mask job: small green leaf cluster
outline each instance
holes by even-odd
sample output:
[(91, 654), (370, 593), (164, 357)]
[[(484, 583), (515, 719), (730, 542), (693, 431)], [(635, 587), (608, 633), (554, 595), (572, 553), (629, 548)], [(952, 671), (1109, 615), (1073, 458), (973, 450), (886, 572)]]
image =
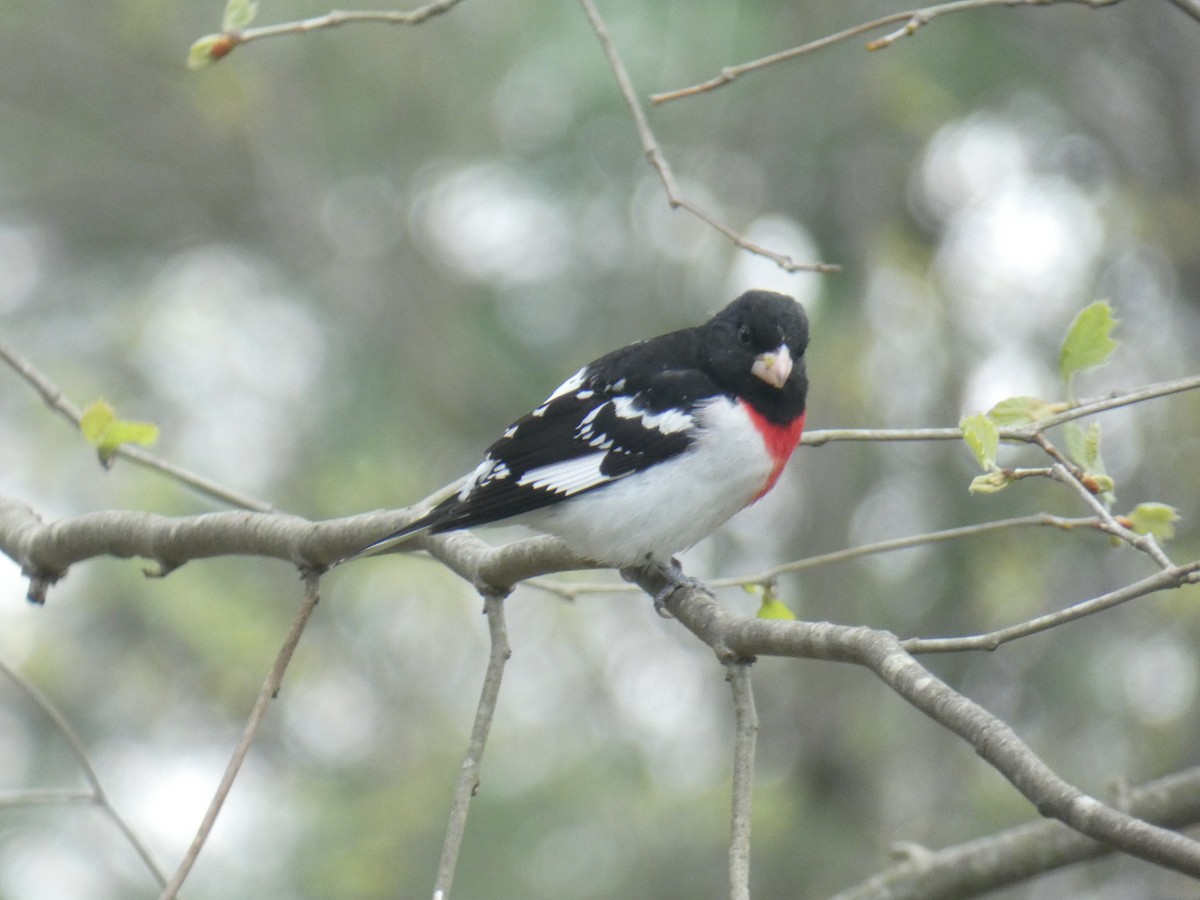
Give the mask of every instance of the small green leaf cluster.
[[(996, 461), (1001, 429), (1022, 427), (1044, 421), (1077, 405), (1074, 393), (1074, 378), (1078, 372), (1105, 364), (1119, 343), (1111, 334), (1118, 323), (1107, 301), (1096, 301), (1078, 313), (1068, 329), (1059, 351), (1059, 368), (1068, 400), (1051, 401), (1036, 397), (1018, 396), (1002, 400), (985, 413), (975, 413), (964, 417), (960, 423), (963, 439), (985, 473), (972, 480), (971, 493), (994, 493), (1006, 487), (1019, 477), (1018, 473), (998, 466)], [(1085, 430), (1073, 421), (1062, 424), (1067, 458), (1080, 470), (1082, 483), (1110, 506), (1114, 501), (1112, 478), (1106, 473), (1101, 453), (1101, 431), (1099, 422), (1091, 422)], [(1157, 503), (1143, 503), (1121, 520), (1138, 533), (1150, 533), (1163, 540), (1172, 537), (1178, 514), (1172, 507)]]

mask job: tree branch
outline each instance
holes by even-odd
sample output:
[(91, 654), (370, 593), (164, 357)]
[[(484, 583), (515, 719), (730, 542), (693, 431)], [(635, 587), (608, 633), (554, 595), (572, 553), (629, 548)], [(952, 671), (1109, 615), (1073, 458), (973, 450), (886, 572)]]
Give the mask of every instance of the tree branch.
[(1199, 22), (1200, 22), (1200, 0), (1171, 0), (1171, 2), (1187, 15)]
[[(5, 809), (32, 806), (65, 805), (97, 805), (98, 799), (94, 791), (90, 790), (44, 788), (7, 791), (0, 793), (0, 809)], [(151, 869), (162, 885), (166, 876), (156, 869)]]
[[(1086, 837), (1054, 820), (1023, 825), (936, 852), (918, 848), (903, 861), (859, 884), (837, 894), (830, 900), (954, 900), (1000, 889), (1065, 866), (1113, 853), (1113, 848)], [(1123, 800), (1126, 811), (1139, 818), (1174, 830), (1200, 821), (1200, 766), (1167, 776), (1128, 790)]]
[[(190, 560), (232, 555), (282, 559), (304, 570), (324, 570), (382, 536), (399, 529), (420, 515), (424, 502), (399, 511), (379, 511), (333, 520), (315, 522), (282, 513), (223, 512), (187, 517), (171, 517), (132, 511), (111, 511), (86, 514), (48, 524), (24, 504), (0, 494), (0, 551), (16, 561), (31, 580), (30, 599), (41, 603), (49, 586), (63, 576), (72, 564), (100, 556), (156, 560), (161, 569), (146, 574), (164, 575)], [(515, 583), (539, 575), (571, 569), (597, 568), (597, 564), (572, 554), (560, 541), (550, 537), (529, 538), (495, 549), (464, 533), (416, 536), (403, 550), (425, 550), (485, 592), (507, 593)]]
[(840, 272), (840, 266), (823, 263), (797, 263), (789, 256), (768, 249), (750, 241), (683, 195), (679, 189), (672, 170), (649, 124), (636, 90), (620, 55), (612, 41), (605, 22), (591, 0), (579, 0), (585, 14), (594, 31), (612, 70), (621, 94), (630, 112), (645, 155), (659, 177), (671, 207), (683, 209), (719, 232), (740, 248), (769, 259), (788, 272), (806, 271), (824, 273)]
[(740, 659), (727, 664), (727, 678), (731, 686), (735, 714), (734, 753), (732, 781), (731, 831), (729, 853), (729, 900), (750, 900), (750, 865), (752, 806), (755, 766), (756, 743), (759, 721), (752, 688), (751, 671), (752, 660)]
[[(29, 598), (38, 603), (73, 562), (105, 554), (126, 558), (136, 556), (158, 561), (162, 574), (191, 559), (234, 554), (276, 557), (303, 567), (326, 568), (383, 535), (393, 532), (416, 518), (423, 506), (444, 495), (445, 488), (406, 510), (383, 511), (319, 523), (275, 513), (216, 513), (184, 519), (173, 519), (146, 513), (93, 513), (46, 526), (28, 506), (0, 495), (0, 549), (18, 562), (31, 581)], [(1045, 430), (1073, 419), (1200, 387), (1199, 375), (1089, 401), (1057, 415), (1014, 429), (1001, 429), (1001, 439), (1035, 444)], [(575, 567), (564, 563), (573, 557), (559, 547), (549, 563), (525, 552), (489, 557), (488, 566), (500, 566), (483, 574), (496, 581), (477, 587), (505, 589), (532, 575), (572, 568), (595, 568), (593, 564), (580, 560)], [(894, 429), (854, 429), (815, 431), (805, 435), (802, 441), (812, 447), (843, 440), (897, 441), (918, 440), (960, 440), (961, 432), (955, 428)], [(54, 408), (64, 411), (59, 391), (35, 373), (31, 382)], [(434, 539), (422, 535), (403, 549), (428, 549), (436, 556), (453, 536)], [(538, 552), (550, 552), (542, 545)]]
[[(115, 452), (115, 456), (159, 472), (207, 497), (237, 508), (266, 512), (274, 511), (273, 505), (221, 485), (133, 445), (120, 445)], [(29, 384), (41, 397), (48, 406), (80, 430), (81, 411), (56, 384), (16, 352), (0, 343), (0, 359)]]
[(236, 33), (239, 43), (246, 43), (256, 40), (291, 34), (302, 34), (357, 23), (369, 23), (412, 26), (421, 24), (432, 17), (445, 13), (458, 4), (462, 0), (437, 0), (409, 11), (349, 11), (335, 10), (323, 15), (296, 21), (244, 29)]
[[(1129, 391), (1115, 391), (1103, 397), (1084, 401), (1064, 411), (1019, 427), (999, 429), (999, 438), (1004, 441), (1034, 444), (1036, 436), (1065, 423), (1099, 413), (1200, 388), (1200, 375), (1192, 375), (1184, 378), (1155, 383)], [(829, 429), (808, 431), (801, 437), (801, 443), (810, 446), (818, 446), (837, 441), (931, 441), (962, 440), (962, 431), (957, 428), (913, 428), (909, 429)]]
[(167, 883), (167, 876), (154, 859), (149, 849), (124, 818), (111, 803), (81, 739), (62, 713), (37, 687), (0, 660), (0, 670), (41, 712), (54, 726), (65, 740), (90, 787), (90, 791), (45, 790), (5, 793), (0, 801), (3, 806), (17, 805), (86, 802), (99, 806), (114, 823), (161, 887)]
[[(1129, 854), (1194, 877), (1200, 877), (1200, 842), (1145, 822), (1106, 805), (1070, 785), (1048, 767), (1008, 725), (951, 688), (914, 660), (894, 635), (869, 628), (840, 626), (826, 623), (737, 618), (726, 612), (703, 589), (680, 587), (666, 597), (666, 608), (722, 659), (735, 656), (775, 655), (848, 662), (866, 667), (906, 701), (972, 745), (978, 754), (996, 769), (1045, 816), (1056, 818), (1078, 831)], [(671, 586), (661, 571), (643, 570), (636, 580), (652, 597)]]
[(1091, 517), (1077, 518), (1066, 518), (1044, 513), (1030, 515), (929, 532), (847, 548), (782, 564), (752, 574), (713, 580), (710, 585), (717, 588), (754, 584), (770, 584), (780, 575), (798, 572), (873, 555), (969, 537), (980, 536), (1020, 527), (1051, 527), (1063, 530), (1097, 527), (1097, 520)]
[[(853, 662), (870, 668), (904, 698), (965, 739), (1046, 814), (1129, 853), (1200, 876), (1200, 849), (1190, 841), (1138, 822), (1087, 797), (1058, 778), (1004, 724), (939, 681), (914, 661), (894, 636), (881, 632), (811, 623), (734, 619), (708, 598), (681, 591), (667, 601), (669, 610), (725, 660), (769, 654)], [(234, 512), (175, 519), (138, 513), (98, 513), (46, 526), (25, 506), (0, 498), (0, 547), (27, 566), (41, 571), (105, 553), (121, 556), (140, 555), (177, 564), (188, 559), (225, 553), (254, 554), (307, 562), (314, 570), (410, 520), (417, 512), (376, 513), (318, 524), (289, 516)], [(411, 549), (423, 549), (471, 583), (498, 597), (515, 583), (538, 574), (595, 565), (576, 558), (554, 538), (535, 538), (492, 549), (468, 532), (415, 538)], [(638, 583), (653, 595), (666, 586), (648, 574)]]
[(868, 43), (866, 49), (874, 51), (885, 48), (901, 38), (913, 35), (921, 27), (929, 23), (934, 19), (943, 15), (991, 6), (1008, 6), (1031, 5), (1042, 6), (1065, 2), (1083, 3), (1093, 8), (1114, 4), (1120, 0), (957, 0), (913, 11), (911, 18), (903, 27), (876, 40)]
[(226, 30), (206, 36), (193, 44), (189, 65), (194, 68), (223, 58), (240, 45), (262, 39), (295, 34), (303, 34), (353, 23), (369, 23), (414, 26), (453, 8), (461, 0), (436, 0), (411, 11), (335, 11), (308, 19), (237, 30)]
[(1064, 423), (1095, 414), (1119, 408), (1152, 399), (1156, 399), (1200, 388), (1200, 375), (1192, 375), (1183, 378), (1154, 383), (1128, 391), (1114, 391), (1104, 397), (1084, 401), (1068, 409), (1017, 429), (1001, 431), (1001, 438), (1018, 440), (1027, 439)]
[[(1112, 5), (1120, 0), (956, 0), (938, 5), (890, 14), (848, 28), (828, 36), (745, 63), (724, 68), (719, 75), (706, 81), (687, 87), (651, 95), (650, 100), (656, 105), (714, 90), (731, 82), (742, 75), (802, 56), (873, 30), (902, 22), (904, 27), (866, 45), (867, 50), (880, 50), (903, 37), (912, 35), (922, 26), (942, 15), (993, 6), (1016, 6), (1027, 5), (1042, 6), (1065, 2), (1080, 3), (1093, 7)], [(1179, 5), (1194, 4), (1197, 0), (1172, 0)]]
[(504, 595), (489, 593), (484, 596), (484, 612), (488, 619), (491, 649), (466, 755), (456, 782), (451, 810), (436, 876), (433, 900), (445, 900), (449, 897), (464, 834), (471, 799), (480, 787), (481, 764), (497, 702), (505, 666), (511, 655), (504, 615)]
[(1033, 440), (1056, 462), (1051, 468), (1051, 476), (1072, 489), (1099, 519), (1101, 529), (1121, 541), (1146, 554), (1162, 568), (1169, 569), (1173, 565), (1152, 534), (1139, 534), (1119, 522), (1105, 504), (1101, 502), (1084, 482), (1082, 477), (1083, 473), (1040, 434)]
[(913, 655), (976, 650), (993, 650), (1004, 643), (1047, 630), (1158, 591), (1196, 583), (1200, 574), (1200, 560), (1183, 565), (1170, 567), (1124, 587), (1072, 605), (1064, 609), (983, 634), (957, 638), (916, 638), (904, 640), (901, 645)]
[[(781, 575), (790, 574), (874, 555), (1022, 527), (1053, 527), (1067, 531), (1082, 528), (1099, 529), (1099, 520), (1093, 517), (1065, 518), (1045, 513), (987, 522), (879, 541), (803, 558), (755, 572), (711, 580), (707, 583), (713, 588), (737, 587), (749, 585), (770, 585)], [(552, 593), (567, 600), (574, 600), (583, 595), (599, 593), (628, 593), (642, 590), (637, 585), (626, 583), (585, 583), (546, 579), (528, 581), (528, 586)]]
[(214, 795), (189, 848), (172, 878), (160, 895), (159, 900), (174, 900), (192, 868), (230, 791), (257, 733), (271, 700), (277, 697), (285, 672), (306, 625), (319, 600), (319, 573), (307, 569), (304, 573), (304, 597), (274, 662), (255, 701), (241, 736)]

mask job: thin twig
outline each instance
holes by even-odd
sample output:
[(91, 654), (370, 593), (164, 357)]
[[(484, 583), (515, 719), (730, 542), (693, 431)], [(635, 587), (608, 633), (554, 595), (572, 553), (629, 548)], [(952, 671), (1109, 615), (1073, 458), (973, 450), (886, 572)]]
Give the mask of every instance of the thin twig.
[[(97, 805), (97, 797), (94, 791), (90, 790), (46, 788), (48, 789), (29, 789), (0, 792), (0, 808), (14, 808), (32, 806), (63, 805)], [(164, 876), (160, 884), (166, 881)]]
[(1055, 414), (1018, 429), (1001, 430), (1001, 438), (1011, 436), (1015, 439), (1041, 432), (1073, 420), (1152, 399), (1156, 399), (1187, 391), (1200, 389), (1200, 375), (1192, 375), (1183, 378), (1154, 383), (1129, 391), (1115, 391), (1104, 397), (1084, 401), (1060, 413)]
[[(142, 466), (159, 472), (212, 499), (238, 508), (263, 512), (274, 512), (274, 507), (270, 504), (224, 486), (132, 445), (122, 445), (116, 449), (115, 455)], [(28, 383), (51, 409), (57, 412), (79, 430), (82, 412), (56, 384), (15, 351), (0, 343), (0, 359)]]
[(831, 442), (909, 442), (932, 441), (951, 441), (962, 440), (962, 429), (947, 427), (930, 428), (868, 429), (817, 429), (803, 434), (800, 443), (806, 446), (822, 446)]
[(307, 19), (237, 30), (227, 30), (207, 36), (192, 47), (194, 53), (197, 47), (203, 47), (206, 62), (222, 59), (240, 45), (263, 39), (287, 35), (308, 33), (354, 23), (368, 23), (411, 26), (419, 24), (454, 7), (461, 0), (438, 0), (411, 11), (335, 11)]
[(886, 25), (907, 20), (911, 15), (911, 11), (890, 14), (872, 21), (856, 25), (819, 39), (748, 62), (723, 68), (719, 75), (706, 81), (683, 88), (657, 93), (650, 96), (651, 103), (657, 105), (711, 91), (727, 84), (744, 74), (805, 55), (812, 52)]
[(1059, 2), (1068, 2), (1083, 3), (1094, 8), (1119, 2), (1119, 0), (958, 0), (913, 11), (910, 19), (903, 27), (866, 45), (866, 49), (874, 51), (884, 48), (905, 37), (912, 36), (920, 28), (943, 15), (991, 6), (1012, 6), (1029, 5), (1044, 6)]
[(1161, 548), (1152, 534), (1139, 534), (1119, 522), (1105, 504), (1101, 502), (1085, 482), (1081, 471), (1042, 435), (1037, 434), (1033, 441), (1056, 462), (1051, 468), (1051, 476), (1076, 492), (1088, 507), (1092, 509), (1100, 520), (1100, 527), (1108, 533), (1151, 557), (1163, 569), (1170, 569), (1174, 564)]
[[(1155, 383), (1130, 391), (1112, 393), (1104, 397), (1084, 401), (1064, 411), (1022, 426), (999, 429), (999, 436), (1003, 441), (1026, 443), (1033, 443), (1035, 437), (1057, 426), (1082, 418), (1153, 399), (1163, 398), (1178, 393), (1200, 389), (1200, 375), (1192, 375), (1184, 378)], [(962, 439), (961, 429), (944, 427), (939, 428), (883, 429), (830, 429), (809, 431), (802, 436), (801, 443), (810, 446), (819, 446), (832, 442), (857, 441), (950, 441)]]
[[(29, 698), (65, 739), (91, 789), (88, 795), (90, 802), (101, 808), (114, 823), (160, 886), (166, 885), (167, 876), (154, 859), (149, 849), (132, 828), (110, 802), (81, 739), (62, 713), (37, 687), (6, 664), (0, 660), (0, 671), (21, 691)], [(46, 792), (42, 802), (82, 802), (82, 793), (67, 791), (61, 792)], [(28, 797), (36, 792), (24, 792)]]
[(470, 802), (480, 785), (481, 764), (497, 702), (505, 666), (511, 654), (504, 616), (504, 594), (488, 593), (484, 595), (484, 611), (488, 620), (491, 649), (466, 755), (456, 782), (452, 805), (435, 881), (433, 900), (448, 900), (463, 839)]
[(752, 660), (738, 659), (727, 664), (727, 678), (731, 686), (735, 715), (735, 734), (732, 787), (731, 831), (729, 853), (729, 900), (750, 900), (750, 870), (752, 803), (755, 768), (756, 742), (759, 725), (751, 678)]
[(304, 574), (304, 596), (272, 666), (266, 677), (247, 720), (243, 732), (190, 846), (171, 880), (160, 895), (159, 900), (173, 900), (193, 867), (240, 770), (246, 756), (257, 734), (270, 702), (276, 698), (289, 663), (309, 619), (319, 601), (319, 574), (307, 570)]
[(1161, 590), (1178, 587), (1195, 582), (1200, 571), (1200, 560), (1168, 568), (1124, 587), (1072, 605), (1066, 608), (983, 634), (956, 638), (918, 638), (905, 640), (901, 643), (910, 654), (920, 654), (985, 650), (993, 650), (1004, 643), (1044, 631)]
[(413, 26), (446, 12), (458, 4), (462, 0), (439, 0), (409, 11), (349, 11), (335, 10), (323, 15), (286, 23), (244, 29), (236, 34), (243, 43), (260, 39), (299, 33), (307, 33), (354, 23), (372, 23)]
[(1161, 567), (1166, 570), (1174, 565), (1170, 559), (1161, 548), (1152, 533), (1140, 534), (1122, 525), (1105, 506), (1079, 478), (1063, 464), (1057, 464), (1052, 467), (1053, 477), (1072, 488), (1089, 507), (1094, 510), (1101, 521), (1101, 527), (1107, 532), (1122, 541), (1150, 556)]
[(682, 208), (722, 234), (740, 248), (769, 259), (788, 272), (809, 272), (830, 273), (841, 271), (839, 266), (823, 263), (797, 263), (789, 256), (768, 249), (749, 240), (682, 195), (671, 168), (649, 124), (635, 88), (619, 52), (611, 39), (605, 22), (591, 0), (579, 0), (613, 72), (621, 94), (631, 114), (645, 155), (661, 181), (671, 208)]
[(712, 582), (712, 587), (725, 587), (749, 584), (768, 584), (780, 575), (796, 572), (882, 553), (912, 548), (929, 544), (984, 535), (1003, 530), (1025, 527), (1052, 527), (1064, 530), (1096, 527), (1098, 521), (1092, 517), (1066, 518), (1044, 513), (1030, 515), (947, 529), (866, 544), (790, 562), (744, 576), (721, 579)]
[[(1065, 518), (1044, 513), (1040, 513), (880, 541), (804, 558), (752, 573), (711, 580), (708, 584), (714, 588), (771, 584), (779, 576), (883, 553), (913, 548), (929, 544), (989, 534), (993, 532), (1020, 527), (1053, 527), (1063, 530), (1098, 527), (1098, 520), (1092, 517)], [(624, 582), (607, 584), (601, 583), (574, 583), (546, 578), (529, 580), (526, 584), (571, 601), (584, 594), (637, 592), (641, 590), (638, 586)]]
[[(1047, 5), (1060, 2), (1075, 2), (1094, 7), (1109, 5), (1119, 0), (957, 0), (939, 5), (889, 14), (798, 46), (748, 62), (724, 68), (719, 75), (706, 81), (687, 87), (651, 95), (650, 100), (657, 105), (714, 90), (731, 82), (742, 75), (799, 57), (876, 29), (903, 22), (904, 27), (866, 45), (867, 50), (882, 49), (899, 39), (913, 34), (919, 28), (941, 15), (992, 6)], [(1197, 0), (1172, 0), (1183, 8), (1184, 4), (1194, 5)]]

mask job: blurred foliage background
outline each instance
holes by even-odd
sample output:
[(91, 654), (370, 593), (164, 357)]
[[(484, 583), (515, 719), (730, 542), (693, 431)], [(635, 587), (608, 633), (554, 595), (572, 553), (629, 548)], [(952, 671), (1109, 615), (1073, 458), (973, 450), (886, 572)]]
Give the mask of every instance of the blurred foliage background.
[[(594, 36), (575, 4), (466, 2), (417, 29), (360, 26), (251, 44), (202, 72), (184, 69), (187, 46), (220, 23), (219, 1), (9, 2), (0, 46), (0, 334), (82, 404), (103, 395), (124, 415), (161, 425), (160, 454), (291, 512), (318, 519), (410, 503), (470, 468), (487, 442), (585, 360), (636, 338), (699, 321), (750, 285), (793, 292), (812, 313), (810, 428), (946, 426), (1013, 393), (1058, 397), (1056, 346), (1076, 310), (1106, 296), (1122, 321), (1114, 363), (1082, 379), (1083, 397), (1194, 373), (1200, 356), (1200, 25), (1167, 2), (986, 10), (944, 18), (877, 54), (855, 40), (743, 78), (717, 92), (650, 110), (651, 121), (686, 191), (754, 238), (801, 259), (841, 263), (837, 276), (787, 275), (666, 205)], [(732, 714), (723, 672), (705, 649), (633, 594), (593, 595), (569, 604), (523, 588), (509, 601), (511, 661), (455, 888), (461, 898), (691, 898), (723, 895)], [(479, 599), (430, 561), (387, 557), (333, 573), (277, 703), (183, 895), (354, 899), (427, 896), (487, 650)], [(251, 558), (194, 563), (156, 582), (126, 560), (79, 565), (39, 609), (25, 604), (18, 568), (0, 558), (0, 654), (56, 702), (80, 732), (113, 799), (170, 870), (187, 846), (300, 596), (294, 570)], [(756, 897), (820, 897), (886, 866), (892, 841), (944, 846), (1037, 817), (1032, 808), (966, 748), (854, 668), (766, 659), (756, 668), (761, 729), (754, 851)], [(1141, 781), (1200, 761), (1194, 590), (1152, 597), (991, 653), (933, 659), (934, 671), (1008, 721), (1069, 781), (1100, 795), (1113, 777)], [(967, 495), (975, 464), (963, 445), (835, 444), (800, 451), (777, 491), (685, 558), (694, 575), (725, 575), (873, 540), (1036, 511), (1083, 514), (1067, 490), (1026, 481), (992, 498)], [(781, 583), (782, 596), (800, 615), (929, 636), (972, 633), (1072, 603), (1149, 573), (1148, 562), (1096, 535), (1014, 532), (815, 570)], [(882, 2), (600, 2), (643, 97), (901, 8)], [(89, 448), (11, 372), (0, 372), (0, 488), (52, 518), (117, 507), (186, 515), (215, 508), (177, 485), (124, 463), (104, 473)], [(137, 857), (97, 810), (56, 806), (0, 810), (0, 898), (156, 897)], [(1200, 399), (1185, 394), (1103, 416), (1105, 457), (1123, 510), (1145, 499), (1172, 503), (1184, 514), (1173, 558), (1195, 558)], [(0, 684), (0, 790), (83, 784), (63, 739), (14, 688)], [(1000, 897), (1187, 897), (1194, 887), (1139, 862), (1108, 860)], [(307, 1), (262, 3), (262, 23), (326, 12)], [(750, 615), (756, 599), (730, 590), (720, 600)]]

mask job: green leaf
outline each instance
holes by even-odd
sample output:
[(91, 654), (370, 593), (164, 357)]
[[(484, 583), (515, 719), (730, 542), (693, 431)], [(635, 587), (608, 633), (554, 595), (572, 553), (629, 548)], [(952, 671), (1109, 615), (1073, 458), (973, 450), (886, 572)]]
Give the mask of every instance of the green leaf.
[(1115, 501), (1113, 479), (1106, 474), (1106, 468), (1100, 450), (1101, 430), (1098, 422), (1091, 423), (1086, 431), (1073, 421), (1062, 426), (1067, 446), (1067, 455), (1083, 472), (1082, 484), (1109, 506)]
[(1105, 362), (1119, 343), (1110, 334), (1118, 321), (1113, 318), (1111, 306), (1105, 301), (1096, 301), (1077, 314), (1069, 328), (1060, 350), (1060, 370), (1063, 380), (1069, 387), (1075, 374), (1079, 371), (1100, 365)]
[(85, 439), (96, 447), (102, 463), (108, 466), (117, 450), (123, 444), (134, 443), (146, 446), (153, 444), (158, 439), (158, 426), (148, 423), (117, 419), (114, 408), (101, 398), (90, 404), (81, 414), (80, 427)]
[(228, 0), (223, 16), (222, 29), (227, 32), (236, 32), (248, 26), (256, 17), (258, 10), (258, 3), (254, 0)]
[(194, 70), (204, 67), (214, 62), (225, 54), (218, 54), (214, 52), (226, 39), (224, 35), (218, 34), (209, 34), (195, 41), (190, 47), (187, 60), (187, 67)]
[(1067, 445), (1068, 455), (1082, 470), (1100, 472), (1104, 471), (1100, 456), (1100, 426), (1098, 422), (1091, 423), (1086, 432), (1075, 423), (1071, 422), (1064, 425), (1064, 434)]
[(777, 596), (774, 584), (743, 584), (743, 589), (746, 593), (761, 595), (761, 604), (756, 616), (764, 619), (795, 620), (796, 616)]
[(81, 413), (80, 427), (86, 440), (94, 445), (98, 445), (107, 430), (115, 419), (115, 411), (111, 405), (101, 398), (94, 401)]
[(148, 447), (157, 441), (159, 430), (157, 426), (151, 423), (132, 421), (118, 420), (113, 423), (106, 436), (106, 443), (114, 448), (127, 443), (133, 443)]
[(1068, 404), (1061, 402), (1053, 402), (1034, 397), (1024, 396), (1015, 396), (1003, 400), (996, 404), (986, 415), (997, 427), (1015, 427), (1044, 419), (1068, 409)]
[(795, 620), (796, 616), (787, 605), (775, 597), (768, 595), (763, 598), (761, 606), (757, 613), (757, 617), (762, 619)]
[(1008, 474), (998, 469), (986, 474), (980, 475), (973, 479), (969, 487), (969, 492), (975, 494), (986, 494), (995, 493), (1007, 487), (1013, 480)]
[(1173, 539), (1175, 535), (1174, 525), (1181, 518), (1177, 509), (1165, 504), (1154, 502), (1138, 504), (1128, 516), (1131, 528), (1138, 533), (1151, 534), (1156, 538), (1164, 541)]
[(999, 441), (996, 425), (981, 412), (964, 417), (959, 424), (965, 441), (975, 456), (980, 466), (986, 471), (993, 470), (996, 466), (995, 460)]

